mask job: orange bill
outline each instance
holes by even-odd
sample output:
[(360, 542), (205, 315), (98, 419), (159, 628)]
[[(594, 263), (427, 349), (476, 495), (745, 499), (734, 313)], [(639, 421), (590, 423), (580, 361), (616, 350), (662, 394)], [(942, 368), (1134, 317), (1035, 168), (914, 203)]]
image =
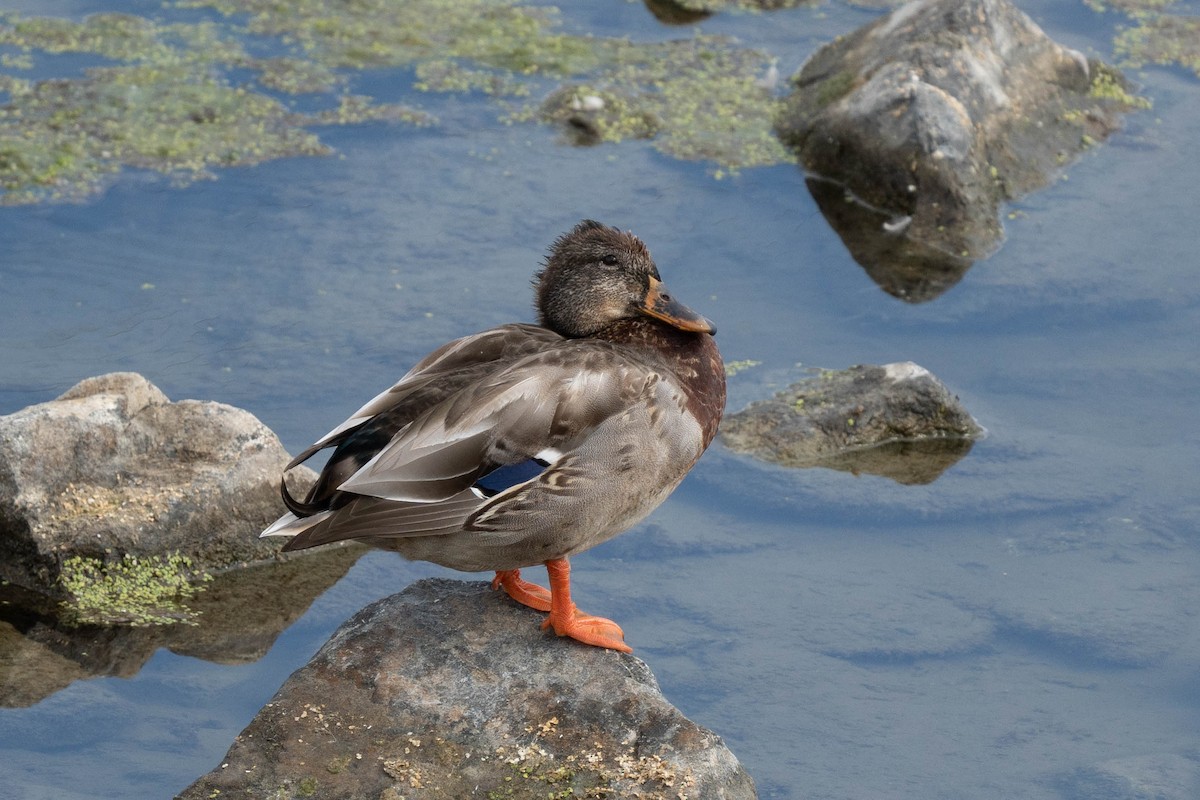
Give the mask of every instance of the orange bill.
[(715, 334), (715, 326), (707, 319), (673, 298), (661, 281), (651, 277), (649, 287), (641, 311), (647, 315), (663, 321), (681, 330), (692, 332)]

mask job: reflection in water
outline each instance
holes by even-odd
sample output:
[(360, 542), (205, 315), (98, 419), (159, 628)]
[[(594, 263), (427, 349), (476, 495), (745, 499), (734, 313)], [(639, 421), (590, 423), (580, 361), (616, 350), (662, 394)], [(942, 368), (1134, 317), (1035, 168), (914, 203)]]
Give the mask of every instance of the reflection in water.
[[(894, 439), (880, 444), (824, 453), (803, 440), (794, 447), (780, 446), (770, 442), (752, 445), (741, 439), (741, 432), (736, 430), (737, 436), (725, 431), (723, 442), (732, 450), (749, 454), (766, 461), (790, 468), (823, 467), (856, 475), (871, 474), (889, 478), (903, 485), (924, 485), (932, 483), (971, 451), (976, 437), (955, 435), (916, 439)], [(814, 433), (805, 438), (809, 440), (817, 439)]]
[(889, 478), (903, 485), (926, 485), (934, 482), (948, 469), (968, 454), (974, 445), (974, 439), (956, 437), (889, 442), (878, 446), (836, 454), (810, 464), (789, 466), (819, 466), (855, 474), (872, 474)]
[(971, 259), (954, 255), (907, 237), (901, 221), (894, 220), (885, 212), (870, 207), (854, 198), (842, 184), (820, 178), (808, 177), (806, 184), (822, 213), (846, 246), (851, 256), (885, 292), (910, 303), (926, 302), (939, 296), (958, 282), (973, 263)]
[(658, 21), (667, 25), (688, 25), (698, 23), (711, 16), (712, 11), (690, 8), (674, 0), (644, 0), (645, 6)]
[(196, 625), (120, 626), (69, 626), (60, 619), (55, 601), (10, 585), (0, 586), (0, 707), (29, 707), (80, 679), (101, 676), (133, 677), (159, 648), (220, 664), (248, 663), (263, 657), (278, 636), (300, 617), (318, 596), (340, 579), (367, 548), (356, 545), (325, 549), (315, 554), (221, 573), (187, 605), (198, 614)]

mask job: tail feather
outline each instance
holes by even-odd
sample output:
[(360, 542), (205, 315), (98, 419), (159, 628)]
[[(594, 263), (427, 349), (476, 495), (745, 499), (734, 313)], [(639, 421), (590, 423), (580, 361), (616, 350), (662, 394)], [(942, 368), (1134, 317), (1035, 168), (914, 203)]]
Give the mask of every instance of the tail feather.
[(377, 546), (386, 547), (386, 541), (412, 537), (439, 536), (462, 532), (467, 519), (478, 508), (480, 498), (468, 489), (443, 502), (432, 504), (401, 502), (356, 495), (351, 502), (336, 511), (327, 511), (281, 526), (279, 533), (297, 533), (282, 549), (292, 551), (348, 539), (366, 539)]
[(291, 496), (286, 484), (286, 480), (281, 480), (280, 487), (281, 495), (284, 503), (291, 513), (298, 517), (309, 517), (321, 511), (326, 510), (326, 508), (319, 504), (300, 501)]

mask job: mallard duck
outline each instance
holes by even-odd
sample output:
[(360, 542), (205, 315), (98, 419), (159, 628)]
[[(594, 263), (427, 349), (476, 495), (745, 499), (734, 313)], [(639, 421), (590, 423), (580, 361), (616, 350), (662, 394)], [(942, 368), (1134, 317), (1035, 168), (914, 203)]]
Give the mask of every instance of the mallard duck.
[[(549, 614), (542, 627), (591, 645), (631, 652), (617, 623), (580, 612), (571, 601), (569, 557), (618, 535), (645, 517), (674, 490), (714, 438), (725, 405), (725, 373), (709, 321), (668, 295), (647, 247), (633, 234), (586, 219), (555, 241), (535, 281), (539, 325), (512, 323), (457, 339), (433, 351), (393, 385), (292, 460), (287, 471), (324, 449), (335, 448), (315, 484), (302, 502), (281, 489), (288, 512), (261, 535), (290, 535), (289, 551), (351, 538), (461, 571), (496, 571), (493, 585), (524, 605)], [(521, 579), (520, 569), (541, 564), (548, 570), (549, 589)]]

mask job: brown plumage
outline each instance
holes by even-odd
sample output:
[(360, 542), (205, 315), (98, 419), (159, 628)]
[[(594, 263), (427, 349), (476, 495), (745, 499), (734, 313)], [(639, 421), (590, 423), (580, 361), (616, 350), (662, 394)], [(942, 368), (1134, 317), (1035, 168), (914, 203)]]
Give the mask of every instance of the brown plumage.
[[(587, 643), (628, 651), (618, 625), (579, 613), (570, 601), (568, 557), (625, 531), (659, 505), (685, 476), (715, 435), (725, 403), (724, 371), (709, 322), (667, 295), (648, 250), (634, 235), (586, 219), (554, 243), (543, 270), (534, 278), (540, 326), (512, 323), (456, 340), (434, 351), (391, 387), (297, 457), (288, 469), (326, 448), (335, 448), (315, 486), (301, 502), (283, 492), (289, 512), (262, 535), (292, 535), (287, 551), (351, 538), (463, 571), (496, 570), (496, 582), (516, 600), (551, 614), (545, 625)], [(551, 579), (551, 591), (521, 580), (518, 568), (546, 563)]]

